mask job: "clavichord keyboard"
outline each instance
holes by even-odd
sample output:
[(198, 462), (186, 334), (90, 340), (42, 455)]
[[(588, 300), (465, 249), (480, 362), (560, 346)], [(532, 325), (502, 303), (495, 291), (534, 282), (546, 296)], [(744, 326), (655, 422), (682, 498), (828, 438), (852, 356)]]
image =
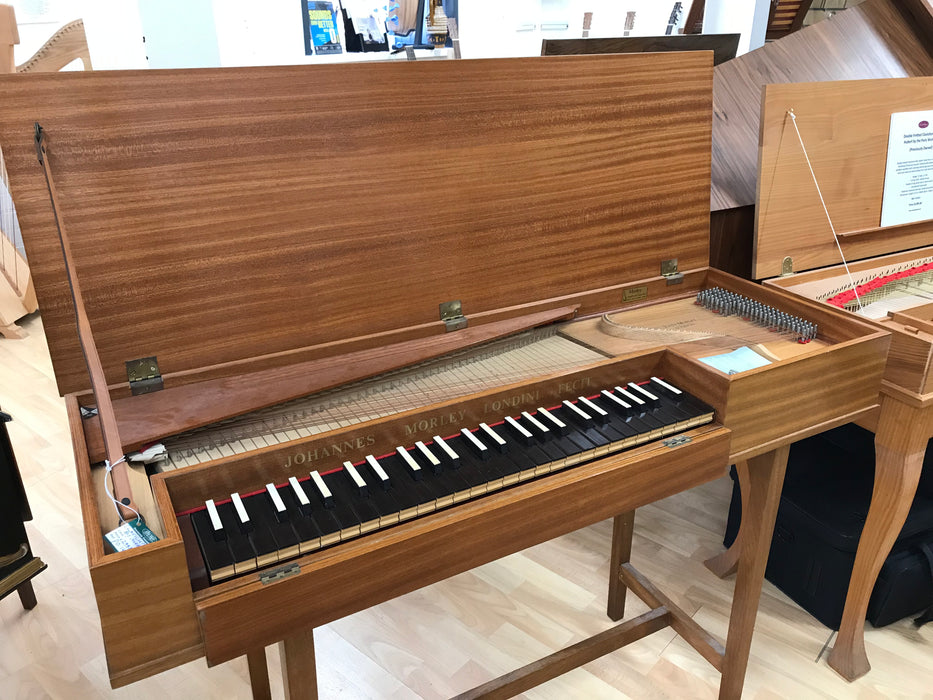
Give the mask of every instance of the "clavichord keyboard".
[(504, 416), (501, 421), (460, 428), (459, 432), (369, 455), (355, 463), (348, 461), (293, 475), (283, 484), (268, 483), (263, 490), (207, 500), (203, 507), (178, 515), (190, 521), (210, 582), (215, 583), (418, 517), (513, 485), (710, 422), (714, 411), (707, 405), (659, 377), (647, 381), (614, 386), (591, 395), (565, 400), (560, 405)]

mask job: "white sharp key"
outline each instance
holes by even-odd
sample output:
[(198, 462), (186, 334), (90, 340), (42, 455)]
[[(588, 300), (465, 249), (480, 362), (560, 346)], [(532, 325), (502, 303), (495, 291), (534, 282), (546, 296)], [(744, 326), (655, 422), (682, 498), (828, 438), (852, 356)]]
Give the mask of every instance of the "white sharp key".
[(680, 390), (661, 379), (657, 377), (652, 376), (650, 379), (662, 387), (673, 393), (680, 396), (683, 392)]
[(402, 446), (397, 447), (397, 452), (403, 459), (409, 467), (413, 472), (420, 472), (420, 467), (414, 460), (409, 453), (409, 451)]
[(619, 386), (616, 386), (614, 389), (623, 395), (637, 405), (644, 405), (645, 402), (641, 399)]
[(432, 466), (437, 466), (441, 463), (432, 452), (428, 448), (422, 441), (417, 441), (416, 446), (421, 452), (429, 461)]
[(439, 436), (435, 435), (433, 439), (436, 445), (440, 446), (442, 450), (446, 453), (449, 458), (453, 460), (459, 459), (459, 455)]
[(591, 416), (584, 411), (568, 400), (564, 400), (562, 404), (569, 408), (577, 414), (581, 418), (584, 420), (592, 420)]
[(279, 494), (277, 489), (273, 483), (266, 484), (266, 489), (278, 513), (282, 513), (285, 512), (286, 508)]
[(629, 381), (628, 386), (646, 396), (653, 401), (657, 401), (658, 397), (648, 391), (639, 385)]
[(533, 436), (531, 433), (511, 417), (508, 416), (504, 419), (523, 436), (527, 438), (532, 438)]
[(332, 494), (317, 470), (315, 470), (310, 472), (310, 476), (323, 499), (332, 499)]
[(577, 399), (596, 414), (602, 416), (606, 416), (609, 414), (600, 407), (594, 404), (586, 398), (581, 396)]
[(349, 475), (359, 489), (364, 489), (368, 486), (365, 481), (359, 473), (351, 461), (346, 461), (342, 464)]
[(566, 428), (566, 424), (543, 407), (540, 407), (537, 409), (540, 414), (548, 419), (554, 426), (560, 430)]
[(387, 474), (373, 455), (367, 455), (366, 460), (378, 477), (383, 482), (388, 482), (389, 478)]
[(223, 528), (221, 520), (213, 499), (205, 501), (205, 503), (213, 528), (215, 532), (222, 532)]
[(499, 436), (490, 426), (485, 423), (481, 423), (480, 428), (500, 446), (504, 446), (507, 442)]
[(473, 432), (468, 429), (463, 428), (465, 429), (461, 429), (461, 434), (469, 440), (474, 446), (477, 449), (482, 453), (488, 449), (474, 434)]
[(289, 483), (292, 487), (296, 497), (302, 506), (309, 506), (310, 502), (304, 490), (300, 485), (297, 479), (293, 476), (289, 478)]
[(602, 390), (602, 394), (609, 399), (614, 402), (627, 409), (631, 409), (630, 405), (612, 393), (607, 390)]
[(237, 493), (232, 493), (231, 498), (241, 523), (246, 524), (250, 522), (250, 519), (246, 511), (239, 494)]
[(550, 432), (549, 428), (536, 419), (536, 418), (526, 411), (522, 412), (522, 416), (528, 420), (533, 425), (540, 430), (545, 433)]

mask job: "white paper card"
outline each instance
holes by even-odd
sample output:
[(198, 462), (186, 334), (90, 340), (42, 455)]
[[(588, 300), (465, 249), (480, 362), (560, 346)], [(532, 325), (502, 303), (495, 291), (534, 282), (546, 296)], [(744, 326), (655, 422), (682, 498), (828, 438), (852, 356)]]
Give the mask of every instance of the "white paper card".
[(933, 110), (896, 113), (891, 115), (880, 226), (885, 227), (933, 219)]
[(701, 358), (700, 361), (707, 364), (724, 373), (731, 375), (769, 365), (770, 361), (750, 348), (744, 346), (731, 352), (723, 354)]

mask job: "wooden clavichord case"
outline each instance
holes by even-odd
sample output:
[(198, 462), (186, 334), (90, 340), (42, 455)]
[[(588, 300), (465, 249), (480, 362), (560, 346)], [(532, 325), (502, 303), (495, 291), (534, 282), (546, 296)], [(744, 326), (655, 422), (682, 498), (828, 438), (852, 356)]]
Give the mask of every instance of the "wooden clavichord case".
[[(930, 220), (880, 227), (891, 114), (929, 110), (933, 104), (933, 79), (917, 78), (770, 85), (765, 88), (762, 109), (754, 277), (822, 308), (836, 307), (891, 334), (891, 347), (885, 367), (880, 410), (858, 421), (875, 433), (876, 468), (872, 504), (861, 537), (840, 630), (828, 663), (850, 681), (870, 670), (863, 639), (865, 613), (877, 574), (904, 522), (916, 490), (928, 441), (933, 435), (933, 319), (933, 227)], [(927, 126), (918, 122), (915, 129), (920, 135)]]
[[(71, 73), (0, 77), (0, 139), (28, 251), (60, 391), (68, 399), (89, 557), (113, 685), (122, 685), (199, 656), (216, 663), (536, 543), (720, 476), (730, 460), (750, 458), (875, 409), (889, 335), (871, 324), (708, 268), (712, 59), (706, 54), (662, 54), (170, 71)], [(469, 426), (651, 375), (666, 378), (713, 407), (714, 422), (688, 429), (682, 442), (654, 441), (293, 559), (287, 575), (271, 581), (260, 570), (206, 587), (177, 515), (216, 499), (287, 480), (297, 467), (327, 469), (436, 435), (463, 422)], [(105, 553), (101, 533), (114, 526), (114, 510), (102, 495), (95, 418), (82, 417), (81, 407), (93, 404), (50, 200), (32, 139), (37, 120), (46, 135), (60, 218), (67, 224), (90, 321), (122, 429), (134, 435), (127, 450), (206, 409), (236, 414), (239, 389), (315, 361), (325, 387), (361, 380), (367, 366), (400, 366), (439, 349), (491, 328), (539, 326), (578, 353), (563, 364), (501, 373), (498, 384), (464, 383), (421, 404), (385, 408), (246, 452), (202, 451), (192, 463), (136, 482), (136, 498), (151, 485), (153, 503), (145, 509), (162, 540), (120, 553)], [(692, 302), (700, 290), (718, 286), (818, 325), (817, 338), (808, 345), (735, 317), (722, 318)], [(769, 364), (732, 376), (714, 369), (698, 359), (748, 346)], [(132, 395), (127, 371), (151, 357), (157, 370), (132, 379), (155, 392)]]

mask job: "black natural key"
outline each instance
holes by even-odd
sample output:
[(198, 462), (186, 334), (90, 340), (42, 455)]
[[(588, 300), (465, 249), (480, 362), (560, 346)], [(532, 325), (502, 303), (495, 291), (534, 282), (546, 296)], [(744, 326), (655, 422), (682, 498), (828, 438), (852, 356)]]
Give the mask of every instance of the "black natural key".
[(226, 538), (218, 540), (214, 537), (213, 526), (207, 510), (201, 510), (191, 514), (190, 519), (212, 583), (234, 575), (235, 571), (233, 558), (227, 545)]
[[(256, 552), (257, 565), (261, 567), (274, 562), (278, 560), (278, 546), (268, 527), (267, 518), (274, 520), (271, 511), (267, 513), (257, 507), (257, 500), (254, 496), (243, 501), (239, 494), (235, 493), (231, 495), (234, 506), (241, 521), (247, 520), (249, 527), (249, 538)], [(251, 507), (247, 507), (248, 501), (253, 501)]]
[[(356, 465), (348, 462), (344, 465), (348, 470), (356, 472), (362, 482), (366, 484), (366, 490), (360, 492), (360, 497), (370, 501), (378, 514), (380, 519), (380, 527), (386, 527), (399, 521), (399, 507), (388, 487), (390, 480), (380, 465), (377, 473), (373, 471), (371, 463), (367, 461), (373, 458), (369, 456), (366, 462)], [(382, 474), (386, 477), (384, 487), (381, 478)]]
[(367, 482), (350, 460), (343, 463), (343, 472), (346, 476), (349, 484), (354, 494), (358, 497), (366, 498), (369, 494), (369, 488)]
[(678, 403), (682, 401), (685, 397), (684, 393), (680, 389), (660, 378), (651, 376), (651, 392), (665, 396), (673, 402)]
[(335, 501), (335, 510), (345, 506), (352, 510), (356, 515), (361, 528), (361, 535), (378, 528), (379, 514), (369, 499), (361, 497), (359, 493), (350, 483), (343, 469), (323, 476), (325, 483), (329, 486)]
[(552, 411), (542, 407), (539, 407), (536, 415), (541, 422), (547, 426), (551, 430), (556, 432), (562, 436), (566, 436), (572, 431), (572, 427)]
[(314, 490), (323, 505), (326, 512), (330, 513), (338, 525), (341, 532), (341, 537), (347, 537), (360, 534), (360, 520), (354, 510), (344, 501), (339, 500), (333, 489), (335, 483), (343, 480), (344, 476), (338, 472), (336, 481), (333, 477), (334, 473), (323, 476), (316, 470), (311, 473), (310, 488)]
[(334, 508), (334, 503), (333, 496), (329, 488), (325, 483), (319, 472), (315, 470), (310, 472), (311, 481), (309, 486), (316, 494), (325, 508)]
[(485, 492), (487, 486), (490, 482), (498, 480), (502, 482), (497, 470), (490, 468), (490, 462), (477, 457), (470, 448), (466, 438), (461, 435), (444, 440), (444, 444), (458, 456), (456, 461), (458, 464), (457, 473), (473, 491)]
[(505, 452), (508, 448), (505, 436), (500, 433), (503, 427), (502, 425), (495, 425), (491, 426), (486, 423), (481, 423), (476, 433), (487, 446), (500, 452)]
[(255, 551), (248, 535), (241, 531), (238, 516), (231, 502), (216, 505), (224, 528), (227, 535), (227, 541), (234, 564), (236, 574), (241, 574), (255, 569), (257, 564)]
[[(301, 541), (312, 541), (316, 529), (320, 538), (320, 546), (326, 546), (339, 540), (340, 525), (333, 516), (332, 510), (324, 508), (317, 501), (313, 505), (311, 500), (315, 495), (309, 490), (314, 488), (310, 479), (301, 484), (295, 477), (289, 477), (290, 490), (281, 492), (289, 507), (297, 507), (302, 517), (293, 517), (292, 521)], [(305, 525), (305, 521), (310, 521), (311, 526)]]
[[(264, 524), (275, 541), (275, 546), (281, 557), (285, 558), (296, 555), (299, 542), (298, 538), (287, 517), (285, 507), (274, 485), (267, 483), (266, 492), (252, 496), (246, 500), (247, 509), (255, 520)], [(278, 505), (282, 504), (282, 512), (278, 512)], [(271, 493), (275, 493), (274, 498)]]
[(441, 461), (431, 448), (426, 445), (422, 440), (415, 443), (415, 448), (412, 452), (419, 464), (424, 468), (428, 469), (436, 474), (444, 470)]
[(659, 401), (659, 396), (648, 389), (639, 384), (632, 382), (628, 382), (627, 387), (634, 395), (638, 396), (650, 406), (657, 404)]
[[(283, 487), (279, 493), (289, 513), (289, 521), (299, 541), (301, 553), (314, 550), (321, 546), (322, 532), (312, 514), (309, 500), (303, 490), (299, 493), (304, 494), (304, 502), (299, 500), (299, 495), (294, 488), (294, 484), (298, 484), (297, 480), (291, 477), (288, 485)], [(303, 488), (299, 484), (298, 489)], [(335, 523), (332, 529), (336, 529)]]
[[(412, 507), (418, 507), (420, 511), (429, 512), (433, 510), (436, 496), (424, 483), (421, 469), (413, 470), (409, 464), (402, 458), (400, 453), (396, 452), (379, 458), (379, 463), (389, 476), (392, 483), (392, 489), (401, 509), (406, 510)], [(403, 448), (403, 452), (408, 453)]]
[(425, 483), (438, 495), (437, 502), (438, 507), (443, 507), (465, 498), (469, 493), (470, 486), (462, 479), (457, 470), (445, 469), (433, 450), (422, 442), (416, 442), (416, 449), (411, 451), (410, 454), (426, 473), (424, 477)]
[(552, 412), (566, 423), (570, 424), (575, 426), (577, 431), (583, 434), (587, 440), (597, 447), (601, 447), (613, 441), (608, 438), (597, 428), (595, 420), (590, 415), (574, 403), (569, 401), (564, 401), (562, 407)]
[(503, 426), (503, 430), (506, 434), (502, 436), (508, 441), (518, 442), (519, 445), (530, 446), (534, 443), (535, 439), (531, 432), (517, 420), (511, 417), (506, 417)]
[(489, 460), (494, 450), (485, 443), (489, 442), (491, 445), (492, 439), (488, 434), (479, 435), (479, 429), (472, 431), (465, 428), (460, 431), (472, 454), (482, 460)]

